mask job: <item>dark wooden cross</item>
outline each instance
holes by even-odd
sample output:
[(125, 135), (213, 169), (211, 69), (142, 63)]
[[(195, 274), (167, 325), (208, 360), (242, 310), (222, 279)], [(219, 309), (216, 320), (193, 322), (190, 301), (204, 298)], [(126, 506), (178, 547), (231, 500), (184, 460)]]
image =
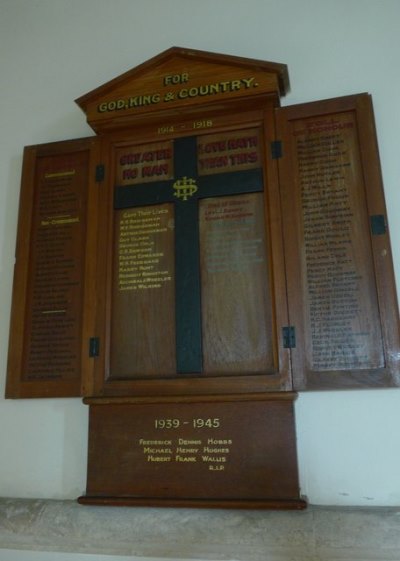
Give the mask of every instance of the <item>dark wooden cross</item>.
[[(202, 372), (201, 290), (200, 281), (200, 261), (198, 203), (199, 199), (263, 191), (263, 177), (262, 168), (203, 176), (198, 176), (197, 161), (197, 137), (189, 137), (174, 140), (174, 180), (115, 187), (114, 206), (116, 210), (171, 202), (175, 203), (175, 256), (176, 356), (178, 373), (195, 373)], [(198, 190), (187, 198), (179, 195), (172, 187), (178, 179), (194, 180)]]

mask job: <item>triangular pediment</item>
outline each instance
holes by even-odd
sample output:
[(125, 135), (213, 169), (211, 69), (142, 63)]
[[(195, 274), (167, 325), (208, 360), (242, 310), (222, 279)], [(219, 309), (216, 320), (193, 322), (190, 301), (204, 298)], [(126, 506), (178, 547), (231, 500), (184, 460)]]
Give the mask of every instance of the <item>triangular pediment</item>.
[(282, 64), (177, 47), (172, 47), (129, 71), (119, 76), (77, 99), (76, 102), (86, 114), (88, 122), (95, 131), (121, 126), (147, 114), (170, 112), (185, 106), (193, 106), (244, 98), (266, 94), (285, 95), (289, 89), (289, 79), (286, 65)]

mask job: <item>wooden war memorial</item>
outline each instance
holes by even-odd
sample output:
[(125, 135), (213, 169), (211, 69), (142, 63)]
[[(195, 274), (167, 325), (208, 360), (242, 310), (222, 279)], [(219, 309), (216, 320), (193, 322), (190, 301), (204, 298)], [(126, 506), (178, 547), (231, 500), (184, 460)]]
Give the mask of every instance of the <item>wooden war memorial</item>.
[(76, 100), (96, 135), (88, 138), (27, 147), (24, 154), (6, 395), (10, 398), (82, 396), (90, 411), (87, 489), (80, 502), (90, 504), (247, 507), (254, 508), (305, 508), (299, 489), (293, 404), (300, 390), (399, 386), (399, 327), (388, 229), (370, 95), (362, 94), (281, 108), (280, 100), (290, 88), (286, 65), (174, 47)]

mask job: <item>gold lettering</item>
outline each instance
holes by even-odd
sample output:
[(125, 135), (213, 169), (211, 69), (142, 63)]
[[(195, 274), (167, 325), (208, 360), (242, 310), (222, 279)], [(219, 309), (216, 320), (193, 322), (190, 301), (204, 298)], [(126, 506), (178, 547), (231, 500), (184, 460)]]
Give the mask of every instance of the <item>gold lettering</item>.
[(160, 448), (144, 447), (144, 448), (143, 452), (146, 454), (172, 454), (172, 450), (169, 448)]
[(236, 90), (240, 90), (241, 86), (241, 84), (240, 80), (235, 80), (231, 82), (231, 87), (232, 91)]
[(163, 81), (163, 85), (166, 86), (174, 85), (184, 83), (188, 81), (189, 77), (188, 73), (185, 72), (185, 73), (170, 75), (165, 76)]
[(42, 220), (41, 222), (41, 226), (58, 225), (68, 224), (79, 223), (81, 218), (77, 217), (60, 217), (58, 218), (50, 218), (46, 220)]
[[(176, 94), (172, 90), (162, 98), (166, 102), (172, 102), (175, 98), (182, 99), (221, 94), (229, 92), (232, 92), (259, 86), (254, 77), (251, 77), (207, 84), (203, 84), (189, 88), (181, 88)], [(111, 112), (143, 107), (159, 103), (162, 100), (160, 93), (156, 92), (130, 96), (132, 97), (112, 100), (102, 102), (96, 107), (99, 113)], [(162, 83), (164, 87), (176, 86), (187, 83), (189, 79), (188, 73), (184, 72), (183, 73), (168, 75), (164, 76)], [(162, 129), (161, 132), (167, 132)]]
[(169, 462), (171, 461), (171, 457), (167, 456), (158, 456), (148, 455), (147, 458), (147, 462)]
[(157, 251), (158, 238), (157, 234), (167, 233), (172, 227), (169, 221), (168, 208), (153, 208), (151, 209), (138, 209), (124, 212), (120, 220), (119, 231), (118, 261), (119, 265), (118, 272), (119, 289), (122, 291), (133, 290), (156, 289), (161, 288), (164, 284), (173, 281), (171, 272), (161, 260), (165, 257), (164, 251)]
[(185, 439), (179, 438), (178, 441), (179, 445), (187, 446), (194, 445), (194, 446), (203, 444), (201, 440), (195, 440)]
[(156, 445), (161, 445), (170, 446), (172, 445), (172, 441), (170, 440), (145, 440), (141, 438), (139, 440), (139, 444), (144, 446), (149, 445), (147, 446)]
[(230, 439), (219, 439), (209, 438), (207, 442), (208, 445), (232, 445), (233, 441)]
[(214, 457), (215, 456), (211, 456), (205, 455), (207, 456), (202, 456), (202, 461), (205, 462), (220, 463), (224, 463), (227, 461), (226, 457), (222, 456), (218, 456)]
[[(250, 88), (252, 84), (254, 81), (254, 77), (247, 79), (243, 79), (241, 80), (245, 85), (246, 88)], [(254, 87), (258, 85), (255, 82)]]
[(67, 170), (69, 171), (50, 173), (46, 173), (45, 175), (45, 179), (61, 177), (71, 176), (75, 175), (76, 171), (74, 170)]
[(175, 457), (175, 461), (178, 462), (189, 462), (193, 463), (197, 462), (197, 458), (194, 456), (184, 456), (176, 455)]

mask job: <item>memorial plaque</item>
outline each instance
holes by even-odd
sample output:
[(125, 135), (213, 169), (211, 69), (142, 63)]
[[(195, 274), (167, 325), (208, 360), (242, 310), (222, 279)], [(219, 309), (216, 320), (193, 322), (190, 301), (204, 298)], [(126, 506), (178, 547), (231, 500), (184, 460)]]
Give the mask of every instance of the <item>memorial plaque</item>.
[(87, 494), (79, 501), (90, 504), (303, 508), (298, 484), (292, 390), (400, 386), (398, 310), (371, 101), (367, 94), (281, 108), (279, 97), (289, 89), (287, 66), (174, 47), (76, 100), (98, 137), (26, 148), (24, 156), (6, 397), (83, 396), (90, 409)]
[(202, 280), (202, 315), (204, 370), (207, 374), (224, 373), (237, 373), (274, 372), (275, 368), (271, 312), (271, 297), (269, 289), (268, 262), (268, 254), (266, 250), (263, 196), (259, 192), (231, 197), (219, 197), (200, 201), (200, 245)]
[(176, 373), (175, 346), (175, 333), (171, 326), (175, 324), (174, 267), (174, 214), (172, 205), (165, 204), (117, 211), (115, 223), (115, 238), (116, 248), (114, 259), (113, 297), (111, 335), (111, 376), (117, 378), (131, 377), (147, 375), (151, 376), (170, 375)]
[[(297, 116), (295, 107), (288, 110), (286, 124), (283, 110), (281, 125), (288, 157), (280, 160), (285, 183), (284, 194), (288, 253), (298, 252), (291, 262), (300, 272), (300, 283), (293, 284), (293, 276), (290, 281), (289, 306), (298, 314), (296, 319), (300, 340), (300, 350), (293, 350), (294, 366), (297, 370), (297, 387), (325, 387), (382, 385), (396, 382), (398, 367), (388, 350), (388, 344), (398, 346), (398, 328), (388, 338), (383, 315), (386, 311), (390, 322), (397, 307), (394, 291), (379, 277), (383, 269), (393, 278), (387, 238), (386, 223), (378, 163), (372, 138), (365, 133), (373, 127), (369, 97), (365, 95), (300, 107)], [(287, 170), (290, 165), (291, 172), (296, 170), (294, 182), (289, 180)], [(375, 218), (383, 226), (378, 230), (373, 226)], [(377, 250), (382, 241), (386, 248)]]
[(308, 323), (310, 329), (312, 352), (310, 369), (315, 370), (335, 370), (373, 368), (380, 368), (384, 366), (383, 347), (375, 285), (372, 281), (373, 269), (368, 232), (369, 226), (367, 214), (359, 212), (359, 201), (363, 199), (362, 169), (355, 134), (356, 125), (354, 113), (339, 113), (318, 119), (311, 118), (297, 121), (293, 130), (296, 140), (301, 190), (301, 202), (308, 300), (307, 305), (309, 314)]
[(243, 128), (238, 130), (180, 138), (156, 143), (115, 145), (114, 238), (112, 251), (110, 365), (106, 383), (121, 380), (171, 378), (183, 375), (203, 375), (207, 376), (275, 374), (277, 369), (275, 352), (276, 342), (272, 325), (272, 301), (263, 177), (262, 136), (259, 128)]
[(10, 378), (7, 390), (8, 395), (17, 394), (21, 396), (63, 394), (67, 395), (79, 393), (81, 384), (82, 340), (84, 324), (89, 317), (84, 314), (85, 280), (90, 268), (86, 263), (87, 239), (87, 223), (91, 154), (94, 142), (82, 140), (28, 148), (25, 155), (25, 171), (20, 212), (23, 227), (30, 233), (26, 237), (22, 232), (18, 241), (16, 271), (20, 275), (19, 282), (15, 286), (14, 306), (16, 310), (12, 329), (19, 329), (23, 334), (19, 342), (12, 339), (9, 360)]
[[(116, 151), (116, 162), (115, 183), (122, 199), (126, 188), (135, 206), (125, 205), (124, 209), (116, 210), (114, 220), (114, 250), (113, 261), (111, 338), (110, 353), (110, 379), (145, 377), (170, 376), (176, 372), (175, 331), (170, 326), (175, 324), (175, 276), (174, 209), (172, 204), (141, 206), (136, 199), (135, 185), (139, 193), (151, 191), (151, 183), (172, 179), (174, 175), (173, 145), (172, 140), (142, 145), (128, 145)], [(147, 198), (150, 203), (157, 203), (157, 196), (152, 200), (151, 195)]]
[(90, 401), (90, 432), (87, 494), (79, 500), (85, 504), (115, 504), (173, 506), (195, 506), (304, 508), (305, 504), (298, 496), (298, 488), (295, 437), (293, 426), (293, 394), (286, 394), (286, 399), (272, 395), (267, 398), (238, 399), (227, 398), (216, 403), (201, 400), (143, 403), (126, 400), (105, 405), (94, 400)]
[(74, 378), (80, 366), (81, 326), (80, 320), (83, 294), (82, 275), (84, 264), (85, 217), (86, 207), (86, 187), (88, 180), (87, 158), (85, 152), (63, 156), (40, 158), (37, 163), (36, 180), (38, 187), (34, 204), (33, 215), (32, 257), (29, 275), (32, 284), (28, 287), (27, 318), (27, 330), (32, 334), (27, 344), (24, 368), (24, 380), (38, 379)]

